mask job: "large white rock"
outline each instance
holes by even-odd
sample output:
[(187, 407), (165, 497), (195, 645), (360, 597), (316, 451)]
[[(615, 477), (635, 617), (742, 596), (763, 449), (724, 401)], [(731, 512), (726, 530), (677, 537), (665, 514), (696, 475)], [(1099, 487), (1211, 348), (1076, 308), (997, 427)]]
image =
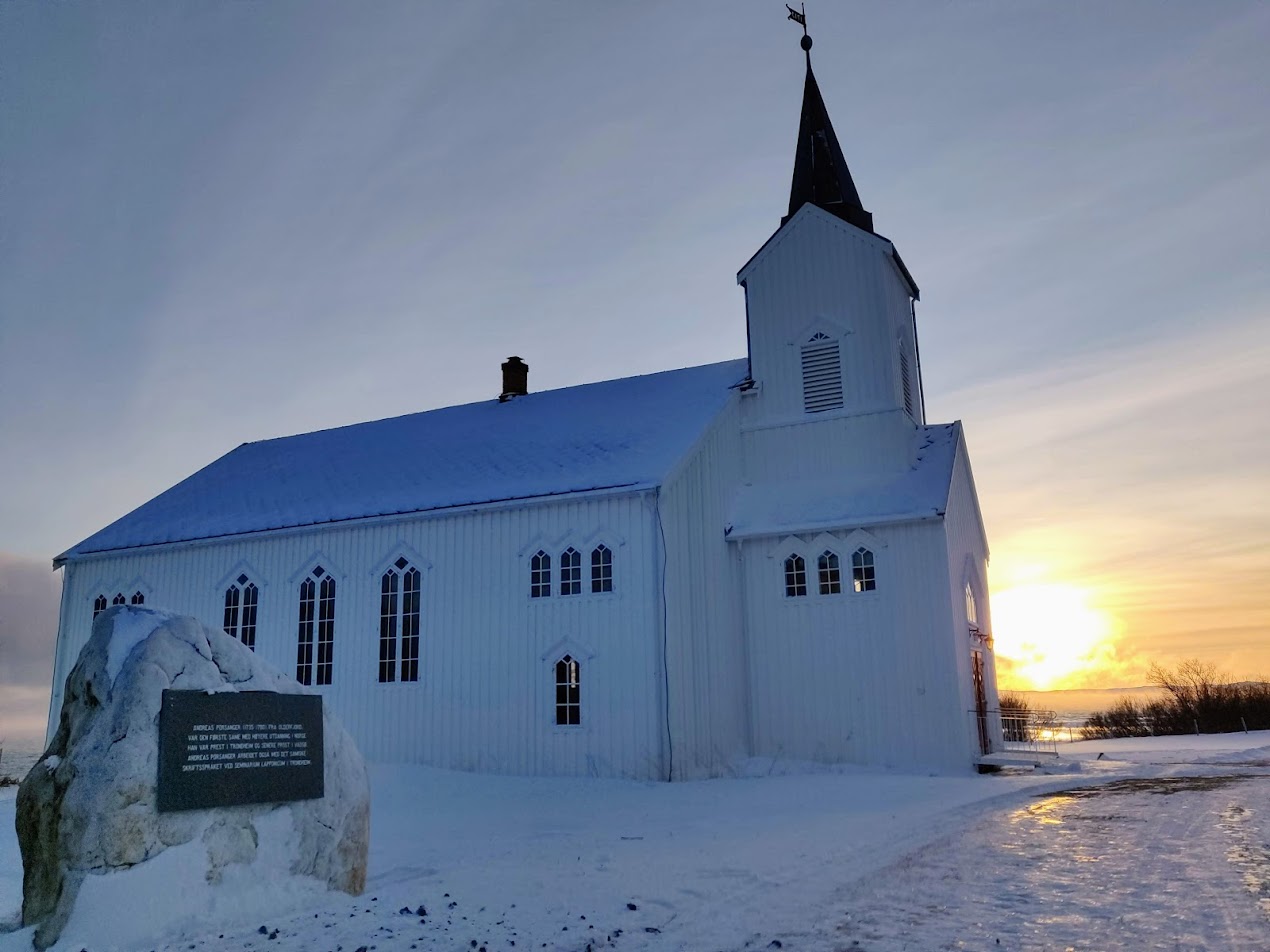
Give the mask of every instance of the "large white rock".
[[(281, 865), (297, 877), (309, 877), (356, 896), (364, 889), (369, 835), (369, 785), (364, 763), (350, 737), (324, 706), (324, 798), (313, 800), (165, 813), (156, 812), (158, 721), (163, 689), (305, 693), (307, 689), (269, 667), (238, 641), (195, 620), (139, 607), (120, 606), (102, 613), (67, 682), (57, 733), (47, 751), (19, 786), (16, 824), (24, 871), (22, 925), (37, 926), (33, 939), (40, 950), (56, 942), (69, 919), (86, 875), (110, 876), (153, 859), (171, 847), (194, 843), (202, 848), (183, 847), (182, 856), (195, 856), (206, 882), (215, 886), (232, 866), (236, 885), (258, 874), (263, 888), (273, 889), (282, 850), (291, 853)], [(265, 842), (271, 855), (260, 856)]]

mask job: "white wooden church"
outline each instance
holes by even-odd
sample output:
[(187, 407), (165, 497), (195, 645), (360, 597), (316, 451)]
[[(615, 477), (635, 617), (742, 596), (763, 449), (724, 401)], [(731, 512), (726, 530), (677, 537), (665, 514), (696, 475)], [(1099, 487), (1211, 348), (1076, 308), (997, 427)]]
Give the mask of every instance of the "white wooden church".
[(737, 275), (746, 299), (748, 358), (538, 393), (528, 393), (526, 366), (515, 356), (504, 365), (501, 394), (484, 402), (243, 445), (55, 558), (65, 570), (50, 720), (55, 728), (64, 682), (98, 615), (112, 605), (142, 603), (193, 615), (220, 627), (326, 698), (370, 758), (489, 772), (679, 779), (718, 775), (746, 756), (964, 770), (1000, 741), (1000, 727), (975, 713), (997, 708), (986, 582), (987, 543), (961, 425), (926, 423), (914, 310), (919, 291), (892, 242), (873, 231), (829, 119), (808, 59), (788, 214)]

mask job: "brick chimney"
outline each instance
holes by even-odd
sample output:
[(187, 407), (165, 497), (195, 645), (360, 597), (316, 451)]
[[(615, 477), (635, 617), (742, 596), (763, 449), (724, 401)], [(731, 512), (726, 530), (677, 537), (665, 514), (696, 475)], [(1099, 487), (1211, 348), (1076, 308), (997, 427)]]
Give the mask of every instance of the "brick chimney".
[(499, 397), (500, 402), (506, 402), (517, 396), (527, 395), (527, 382), (528, 366), (517, 356), (511, 356), (501, 365), (502, 373), (502, 392)]

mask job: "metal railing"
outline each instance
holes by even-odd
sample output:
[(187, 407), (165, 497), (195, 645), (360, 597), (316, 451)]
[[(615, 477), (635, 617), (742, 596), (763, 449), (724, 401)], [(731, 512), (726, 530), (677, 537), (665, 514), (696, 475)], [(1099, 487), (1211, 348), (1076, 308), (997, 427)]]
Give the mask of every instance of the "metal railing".
[(1054, 711), (1026, 711), (990, 709), (982, 712), (976, 711), (969, 712), (982, 748), (987, 747), (986, 753), (996, 753), (1010, 751), (1057, 754), (1057, 743), (1064, 738), (1066, 731)]

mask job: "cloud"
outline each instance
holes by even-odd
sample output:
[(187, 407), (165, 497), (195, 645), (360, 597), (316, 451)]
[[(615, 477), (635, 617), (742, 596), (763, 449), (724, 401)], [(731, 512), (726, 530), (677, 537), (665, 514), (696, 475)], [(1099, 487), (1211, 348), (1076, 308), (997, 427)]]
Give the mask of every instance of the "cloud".
[[(19, 693), (14, 689), (27, 688), (43, 693), (45, 704), (52, 671), (52, 660), (56, 640), (61, 583), (60, 575), (51, 571), (47, 562), (0, 553), (0, 692), (6, 702)], [(9, 713), (7, 703), (0, 711), (7, 720)]]

